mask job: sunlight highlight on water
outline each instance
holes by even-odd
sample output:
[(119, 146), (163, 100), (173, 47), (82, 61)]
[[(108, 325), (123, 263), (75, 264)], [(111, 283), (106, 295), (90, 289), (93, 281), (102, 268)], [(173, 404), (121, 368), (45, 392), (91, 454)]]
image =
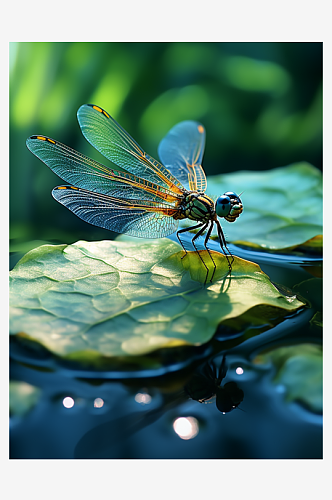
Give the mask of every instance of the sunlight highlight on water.
[(73, 407), (75, 403), (73, 399), (74, 398), (69, 397), (65, 397), (63, 400), (63, 406), (66, 408), (71, 408)]
[(196, 437), (199, 431), (199, 425), (197, 419), (193, 417), (180, 417), (173, 422), (173, 428), (176, 433), (181, 439), (188, 440)]
[(135, 396), (135, 401), (143, 405), (145, 404), (149, 404), (150, 403), (152, 398), (151, 397), (149, 394), (145, 393), (137, 393)]
[(102, 408), (104, 404), (104, 403), (103, 399), (99, 398), (96, 398), (94, 401), (94, 407), (97, 408)]

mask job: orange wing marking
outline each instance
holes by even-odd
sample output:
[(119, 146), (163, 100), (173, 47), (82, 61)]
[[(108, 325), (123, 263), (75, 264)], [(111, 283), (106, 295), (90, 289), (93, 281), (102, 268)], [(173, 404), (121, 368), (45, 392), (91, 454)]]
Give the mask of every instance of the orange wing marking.
[(95, 105), (91, 106), (97, 111), (103, 114), (108, 118), (110, 118), (110, 116), (106, 111), (99, 107)]

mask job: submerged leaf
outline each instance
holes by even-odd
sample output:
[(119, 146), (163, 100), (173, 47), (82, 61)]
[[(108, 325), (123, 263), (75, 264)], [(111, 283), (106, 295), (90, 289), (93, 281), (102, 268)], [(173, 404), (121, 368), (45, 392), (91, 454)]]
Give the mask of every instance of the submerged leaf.
[[(271, 305), (281, 311), (294, 311), (304, 305), (293, 296), (284, 296), (273, 286), (268, 277), (257, 265), (236, 257), (231, 276), (227, 275), (228, 268), (226, 258), (214, 251), (213, 256), (217, 266), (214, 282), (204, 287), (201, 282), (205, 280), (205, 269), (196, 253), (189, 253), (184, 259), (179, 245), (166, 239), (136, 241), (112, 241), (90, 242), (80, 241), (72, 245), (45, 245), (31, 251), (22, 258), (11, 272), (10, 319), (11, 334), (19, 334), (39, 342), (58, 356), (72, 356), (83, 351), (106, 357), (140, 355), (162, 348), (183, 345), (200, 345), (209, 341), (213, 336), (220, 322), (240, 315), (259, 304)], [(201, 253), (210, 268), (207, 251)]]
[(272, 362), (276, 368), (277, 372), (275, 377), (274, 382), (285, 387), (286, 393), (286, 399), (289, 401), (298, 401), (315, 412), (322, 412), (322, 349), (320, 346), (311, 344), (304, 344), (294, 346), (280, 347), (264, 354), (259, 355), (254, 361), (254, 363), (263, 363)]
[(322, 314), (320, 311), (317, 311), (314, 315), (310, 321), (310, 322), (311, 325), (315, 325), (322, 328), (323, 327)]
[(40, 389), (25, 382), (19, 381), (11, 381), (9, 385), (9, 389), (10, 399), (9, 403), (10, 413), (11, 416), (23, 416), (29, 412), (38, 402), (40, 397), (41, 391)]
[(244, 211), (235, 223), (230, 224), (224, 221), (223, 226), (227, 240), (234, 243), (274, 250), (291, 248), (302, 244), (306, 250), (321, 248), (322, 244), (322, 175), (320, 171), (306, 162), (302, 162), (279, 168), (259, 172), (245, 171), (209, 177), (207, 193), (214, 199), (226, 191), (234, 191), (238, 194), (242, 193), (241, 197), (244, 207)]
[(323, 280), (319, 278), (311, 278), (295, 285), (294, 286), (294, 290), (300, 297), (309, 302), (311, 307), (315, 310), (322, 311), (323, 293)]

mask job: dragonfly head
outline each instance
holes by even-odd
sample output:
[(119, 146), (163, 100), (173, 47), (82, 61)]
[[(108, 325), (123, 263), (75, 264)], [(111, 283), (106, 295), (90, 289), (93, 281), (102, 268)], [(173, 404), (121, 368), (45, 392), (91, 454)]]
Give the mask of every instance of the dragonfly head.
[(240, 197), (235, 194), (237, 193), (231, 192), (226, 192), (216, 200), (215, 206), (215, 210), (218, 216), (225, 218), (229, 222), (234, 222), (237, 218), (243, 211), (243, 206)]

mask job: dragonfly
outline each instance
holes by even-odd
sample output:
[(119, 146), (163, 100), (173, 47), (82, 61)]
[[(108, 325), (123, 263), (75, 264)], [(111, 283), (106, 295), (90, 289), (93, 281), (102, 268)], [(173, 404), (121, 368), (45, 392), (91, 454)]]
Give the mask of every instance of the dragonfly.
[[(158, 148), (160, 162), (148, 155), (130, 135), (101, 107), (91, 104), (84, 104), (78, 110), (77, 117), (80, 128), (87, 141), (105, 157), (122, 170), (117, 170), (99, 163), (61, 143), (44, 135), (31, 135), (26, 142), (28, 149), (62, 179), (69, 184), (55, 187), (52, 191), (52, 197), (86, 222), (116, 232), (144, 238), (161, 238), (175, 233), (185, 253), (182, 258), (188, 255), (180, 236), (187, 231), (197, 230), (191, 242), (207, 271), (205, 285), (210, 271), (196, 245), (196, 240), (206, 231), (204, 245), (213, 264), (212, 280), (217, 267), (207, 244), (214, 226), (216, 224), (220, 247), (227, 260), (230, 273), (234, 259), (227, 246), (226, 240), (218, 217), (223, 218), (229, 222), (234, 222), (243, 211), (242, 200), (233, 192), (229, 191), (218, 197), (215, 202), (205, 194), (207, 186), (206, 176), (201, 165), (205, 146), (205, 130), (202, 124), (195, 121), (183, 121), (174, 126), (161, 141)], [(194, 221), (194, 225), (178, 229), (179, 222), (184, 219)]]

